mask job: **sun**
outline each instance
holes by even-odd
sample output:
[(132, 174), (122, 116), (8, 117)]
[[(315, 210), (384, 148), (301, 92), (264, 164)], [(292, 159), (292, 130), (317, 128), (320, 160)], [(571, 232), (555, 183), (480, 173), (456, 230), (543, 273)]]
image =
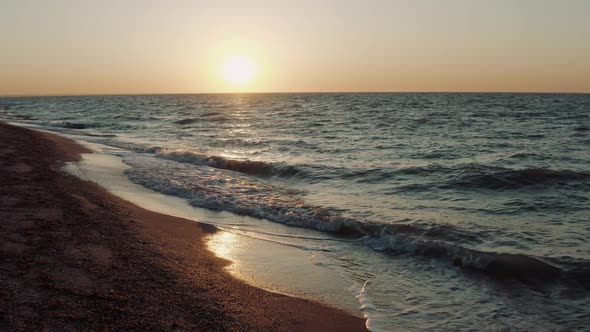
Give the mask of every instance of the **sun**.
[(255, 77), (256, 73), (256, 65), (249, 56), (243, 55), (234, 55), (226, 59), (223, 64), (223, 76), (225, 81), (231, 85), (239, 87), (243, 87), (247, 85), (252, 82)]

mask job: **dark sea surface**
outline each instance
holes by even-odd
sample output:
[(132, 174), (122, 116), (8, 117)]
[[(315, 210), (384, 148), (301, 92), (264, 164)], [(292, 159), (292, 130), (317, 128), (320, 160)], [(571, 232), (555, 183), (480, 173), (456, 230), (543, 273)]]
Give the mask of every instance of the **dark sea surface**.
[[(187, 198), (192, 206), (225, 211), (317, 231), (317, 240), (301, 238), (299, 245), (316, 250), (317, 263), (350, 276), (360, 284), (359, 298), (374, 330), (590, 330), (590, 94), (518, 94), (386, 93), (382, 94), (283, 94), (115, 96), (0, 98), (0, 117), (84, 136), (89, 141), (126, 149), (123, 158), (131, 181), (162, 193)], [(323, 234), (347, 241), (321, 241)]]

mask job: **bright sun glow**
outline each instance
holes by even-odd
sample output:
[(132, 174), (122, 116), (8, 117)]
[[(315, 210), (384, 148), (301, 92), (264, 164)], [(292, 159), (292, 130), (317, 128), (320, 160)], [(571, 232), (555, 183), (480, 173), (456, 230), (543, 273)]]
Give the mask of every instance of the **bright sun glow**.
[(256, 67), (254, 63), (248, 56), (242, 55), (236, 55), (226, 59), (223, 65), (223, 76), (225, 81), (235, 86), (243, 87), (248, 84), (254, 79), (256, 72)]

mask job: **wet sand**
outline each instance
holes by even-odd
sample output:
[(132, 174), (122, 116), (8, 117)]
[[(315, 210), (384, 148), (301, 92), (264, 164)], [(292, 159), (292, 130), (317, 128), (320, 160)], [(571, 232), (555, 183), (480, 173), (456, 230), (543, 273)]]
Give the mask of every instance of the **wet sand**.
[(229, 275), (224, 269), (228, 262), (215, 256), (205, 248), (205, 237), (216, 230), (212, 227), (187, 220), (147, 211), (110, 194), (96, 184), (59, 172), (61, 162), (77, 160), (84, 149), (73, 142), (60, 137), (0, 123), (0, 284), (0, 330), (177, 330), (208, 331), (365, 331), (363, 319), (313, 302), (269, 292), (247, 285)]

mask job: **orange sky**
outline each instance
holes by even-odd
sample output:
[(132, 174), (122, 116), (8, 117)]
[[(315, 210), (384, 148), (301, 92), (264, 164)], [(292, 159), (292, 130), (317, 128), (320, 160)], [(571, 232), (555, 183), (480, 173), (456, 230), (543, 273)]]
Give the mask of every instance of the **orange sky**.
[[(0, 0), (0, 95), (109, 94), (162, 93), (342, 91), (506, 91), (541, 92), (590, 92), (590, 1), (511, 0), (487, 1), (452, 0), (444, 1), (384, 1), (187, 1), (176, 0), (160, 1), (129, 0), (125, 1), (66, 1)], [(244, 54), (255, 64), (256, 72), (251, 82), (238, 87), (230, 84), (223, 74), (224, 59)]]

